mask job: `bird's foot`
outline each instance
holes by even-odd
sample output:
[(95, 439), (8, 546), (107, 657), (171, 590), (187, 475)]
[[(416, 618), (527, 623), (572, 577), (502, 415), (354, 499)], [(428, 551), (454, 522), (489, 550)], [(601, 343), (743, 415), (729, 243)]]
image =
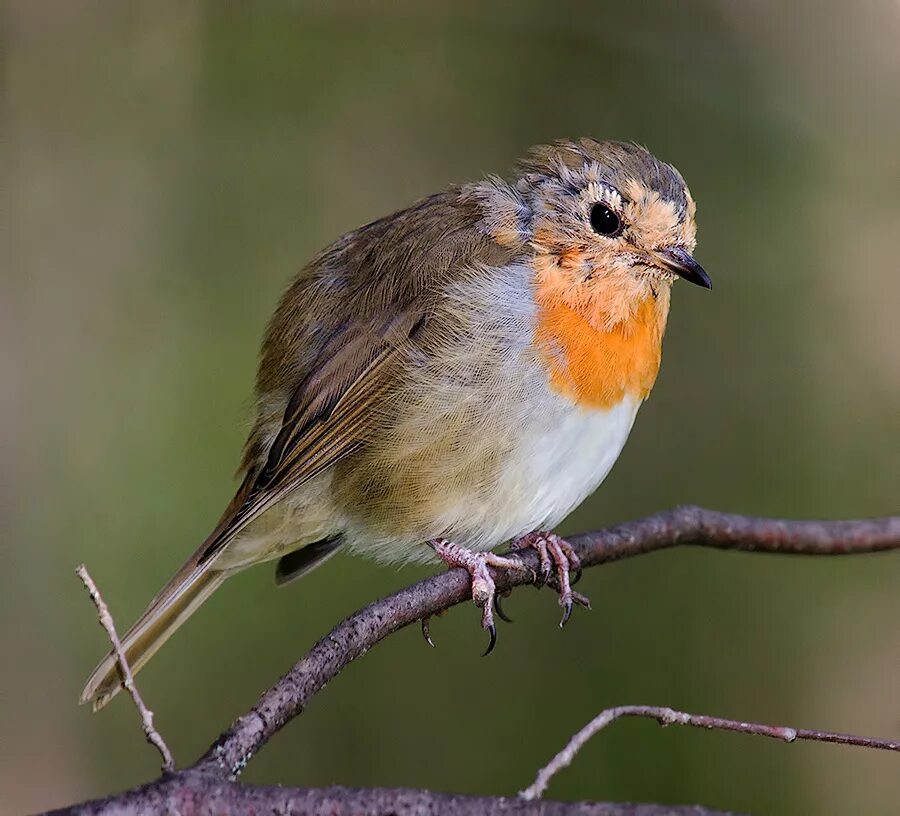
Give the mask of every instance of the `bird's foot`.
[[(559, 591), (559, 603), (563, 610), (560, 627), (564, 626), (571, 614), (574, 602), (590, 609), (589, 599), (583, 595), (572, 590), (572, 584), (577, 582), (581, 576), (581, 566), (579, 558), (570, 544), (556, 534), (549, 532), (537, 531), (525, 535), (517, 539), (511, 544), (510, 552), (518, 552), (525, 549), (534, 549), (540, 558), (540, 571), (544, 584), (552, 580), (555, 566), (555, 583)], [(570, 572), (574, 572), (574, 578), (570, 579)]]
[[(473, 602), (482, 609), (482, 627), (489, 632), (490, 641), (484, 655), (490, 654), (496, 642), (496, 627), (494, 623), (493, 613), (496, 594), (496, 585), (489, 568), (532, 572), (518, 559), (501, 556), (491, 552), (476, 552), (443, 539), (437, 539), (429, 542), (439, 558), (451, 568), (460, 567), (466, 570), (471, 578), (471, 589)], [(430, 643), (426, 627), (423, 632)]]

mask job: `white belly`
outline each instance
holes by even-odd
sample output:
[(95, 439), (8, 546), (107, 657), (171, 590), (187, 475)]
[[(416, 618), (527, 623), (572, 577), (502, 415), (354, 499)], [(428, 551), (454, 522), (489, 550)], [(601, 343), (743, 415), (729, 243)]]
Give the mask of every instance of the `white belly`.
[[(384, 535), (365, 523), (351, 521), (344, 530), (348, 548), (385, 562), (420, 562), (433, 560), (433, 551), (424, 543), (433, 538), (446, 538), (475, 551), (486, 551), (531, 531), (552, 528), (596, 489), (609, 472), (625, 444), (640, 403), (630, 398), (608, 411), (578, 409), (563, 397), (547, 392), (540, 410), (530, 409), (523, 417), (520, 413), (515, 435), (520, 441), (513, 451), (506, 450), (500, 471), (492, 471), (492, 482), (453, 487), (451, 480), (444, 491), (437, 490), (431, 501), (423, 503), (421, 522), (401, 535)], [(508, 438), (509, 428), (485, 427), (483, 439)]]
[(551, 528), (560, 522), (591, 493), (607, 476), (625, 444), (640, 403), (630, 397), (608, 411), (586, 410), (573, 407), (566, 399), (559, 398), (557, 405), (536, 416), (521, 436), (525, 441), (507, 461), (497, 481), (491, 499), (484, 504), (470, 503), (455, 520), (448, 519), (461, 543), (476, 549), (489, 549), (505, 541), (534, 530)]

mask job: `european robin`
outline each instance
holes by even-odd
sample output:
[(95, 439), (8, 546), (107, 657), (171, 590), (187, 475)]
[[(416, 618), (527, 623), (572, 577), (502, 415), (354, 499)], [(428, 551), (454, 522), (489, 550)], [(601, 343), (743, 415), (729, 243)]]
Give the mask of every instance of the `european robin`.
[[(505, 542), (538, 549), (545, 577), (554, 569), (566, 620), (575, 598), (568, 579), (578, 560), (565, 541), (548, 532), (601, 483), (621, 452), (639, 407), (651, 391), (658, 372), (672, 284), (679, 277), (709, 289), (711, 280), (691, 255), (695, 245), (695, 204), (679, 172), (637, 145), (584, 138), (531, 149), (510, 183), (497, 177), (452, 187), (341, 237), (310, 261), (286, 290), (264, 335), (257, 380), (257, 414), (242, 458), (243, 481), (214, 530), (156, 597), (121, 641), (133, 671), (139, 670), (169, 636), (230, 576), (251, 565), (275, 559), (279, 585), (303, 576), (341, 549), (389, 562), (440, 560), (466, 569), (493, 646), (494, 581), (488, 568), (523, 569), (517, 557), (489, 552)], [(122, 686), (112, 653), (95, 668), (80, 698), (99, 710)]]

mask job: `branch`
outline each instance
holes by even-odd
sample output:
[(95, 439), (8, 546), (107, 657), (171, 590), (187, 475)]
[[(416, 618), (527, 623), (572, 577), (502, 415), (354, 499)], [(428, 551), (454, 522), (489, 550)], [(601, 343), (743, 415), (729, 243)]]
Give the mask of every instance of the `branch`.
[(159, 814), (177, 814), (181, 816), (227, 816), (231, 814), (267, 814), (273, 816), (580, 816), (738, 816), (734, 813), (693, 806), (677, 806), (588, 802), (565, 803), (540, 800), (531, 802), (515, 797), (476, 797), (409, 789), (359, 789), (336, 787), (317, 789), (243, 785), (211, 778), (193, 771), (188, 771), (110, 798), (52, 812), (48, 816), (155, 816)]
[[(57, 812), (77, 814), (132, 814), (136, 816), (163, 811), (183, 814), (236, 813), (254, 808), (277, 814), (378, 814), (476, 813), (644, 816), (708, 815), (714, 812), (699, 807), (669, 808), (653, 805), (532, 802), (522, 799), (462, 797), (420, 791), (382, 790), (257, 788), (238, 785), (233, 781), (251, 758), (284, 725), (304, 710), (311, 698), (350, 663), (393, 632), (459, 604), (470, 597), (469, 579), (464, 570), (456, 569), (426, 579), (374, 603), (342, 621), (227, 730), (193, 766), (138, 789)], [(639, 520), (568, 539), (586, 568), (683, 544), (744, 551), (806, 555), (863, 554), (900, 548), (900, 517), (853, 521), (786, 521), (725, 514), (694, 507), (680, 507)], [(506, 571), (494, 575), (498, 591), (503, 592), (528, 582), (525, 574)], [(537, 554), (528, 550), (519, 557), (536, 571), (539, 567)]]
[[(311, 698), (343, 668), (387, 636), (412, 623), (443, 611), (470, 598), (469, 575), (460, 568), (431, 577), (378, 601), (347, 618), (318, 643), (242, 717), (220, 736), (196, 767), (231, 779), (238, 775), (252, 755), (293, 717), (301, 713)], [(733, 515), (688, 506), (681, 507), (614, 527), (568, 539), (585, 568), (680, 545), (693, 545), (754, 552), (826, 555), (870, 553), (900, 548), (900, 517), (853, 521), (788, 521)], [(494, 575), (500, 593), (529, 582), (527, 574), (506, 571)], [(537, 555), (530, 550), (520, 555), (535, 571), (539, 567)]]
[(674, 724), (714, 730), (721, 730), (763, 736), (790, 742), (801, 740), (833, 743), (900, 752), (900, 742), (845, 734), (737, 721), (704, 715), (697, 715), (676, 711), (667, 707), (632, 705), (607, 709), (603, 711), (572, 737), (565, 747), (543, 768), (539, 771), (532, 785), (520, 792), (520, 797), (526, 800), (540, 799), (553, 777), (572, 762), (581, 748), (598, 732), (622, 717), (643, 717), (655, 719), (662, 728)]
[(174, 759), (166, 743), (153, 724), (153, 713), (145, 704), (137, 688), (112, 617), (107, 606), (84, 564), (76, 568), (76, 573), (85, 586), (97, 610), (100, 623), (107, 633), (117, 660), (124, 688), (130, 695), (141, 717), (142, 729), (148, 742), (158, 749), (163, 761), (162, 772), (171, 772), (174, 768)]

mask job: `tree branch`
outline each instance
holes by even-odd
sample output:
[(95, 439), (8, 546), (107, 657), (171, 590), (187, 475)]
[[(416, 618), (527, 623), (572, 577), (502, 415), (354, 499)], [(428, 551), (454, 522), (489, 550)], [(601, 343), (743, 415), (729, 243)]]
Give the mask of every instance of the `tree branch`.
[[(655, 805), (531, 802), (521, 799), (459, 797), (423, 791), (265, 788), (241, 786), (233, 782), (255, 752), (306, 706), (311, 698), (343, 668), (391, 633), (456, 605), (470, 597), (468, 575), (457, 568), (422, 581), (374, 603), (342, 621), (229, 728), (192, 767), (120, 795), (69, 808), (57, 813), (143, 815), (162, 811), (186, 814), (226, 814), (246, 811), (252, 807), (276, 814), (427, 814), (432, 813), (473, 814), (597, 814), (621, 816), (708, 815), (714, 812), (701, 808), (669, 808)], [(688, 506), (569, 539), (585, 568), (684, 544), (742, 551), (808, 555), (838, 555), (871, 553), (900, 548), (900, 517), (853, 521), (787, 521), (726, 514)], [(495, 575), (498, 590), (502, 592), (528, 582), (525, 574), (505, 572)], [(528, 550), (520, 556), (531, 568), (538, 569), (538, 556)]]
[[(426, 579), (374, 603), (346, 619), (321, 640), (243, 716), (218, 738), (196, 767), (231, 779), (238, 775), (252, 755), (292, 718), (298, 715), (312, 697), (343, 668), (391, 633), (423, 618), (437, 614), (470, 598), (469, 577), (463, 569), (456, 569)], [(732, 515), (690, 506), (685, 506), (603, 530), (576, 536), (569, 540), (585, 568), (680, 545), (691, 545), (756, 552), (825, 555), (868, 553), (900, 548), (900, 517), (853, 521), (788, 521)], [(494, 575), (498, 591), (505, 591), (529, 582), (526, 574), (506, 571)], [(533, 570), (538, 570), (538, 556), (530, 550), (520, 555)]]
[(264, 813), (270, 816), (738, 816), (734, 813), (692, 806), (587, 802), (564, 803), (545, 800), (529, 801), (515, 797), (488, 797), (466, 796), (411, 789), (359, 789), (336, 787), (318, 789), (244, 785), (215, 779), (193, 771), (187, 771), (110, 798), (52, 812), (48, 816), (154, 816), (158, 814), (176, 814), (180, 816), (221, 816)]

